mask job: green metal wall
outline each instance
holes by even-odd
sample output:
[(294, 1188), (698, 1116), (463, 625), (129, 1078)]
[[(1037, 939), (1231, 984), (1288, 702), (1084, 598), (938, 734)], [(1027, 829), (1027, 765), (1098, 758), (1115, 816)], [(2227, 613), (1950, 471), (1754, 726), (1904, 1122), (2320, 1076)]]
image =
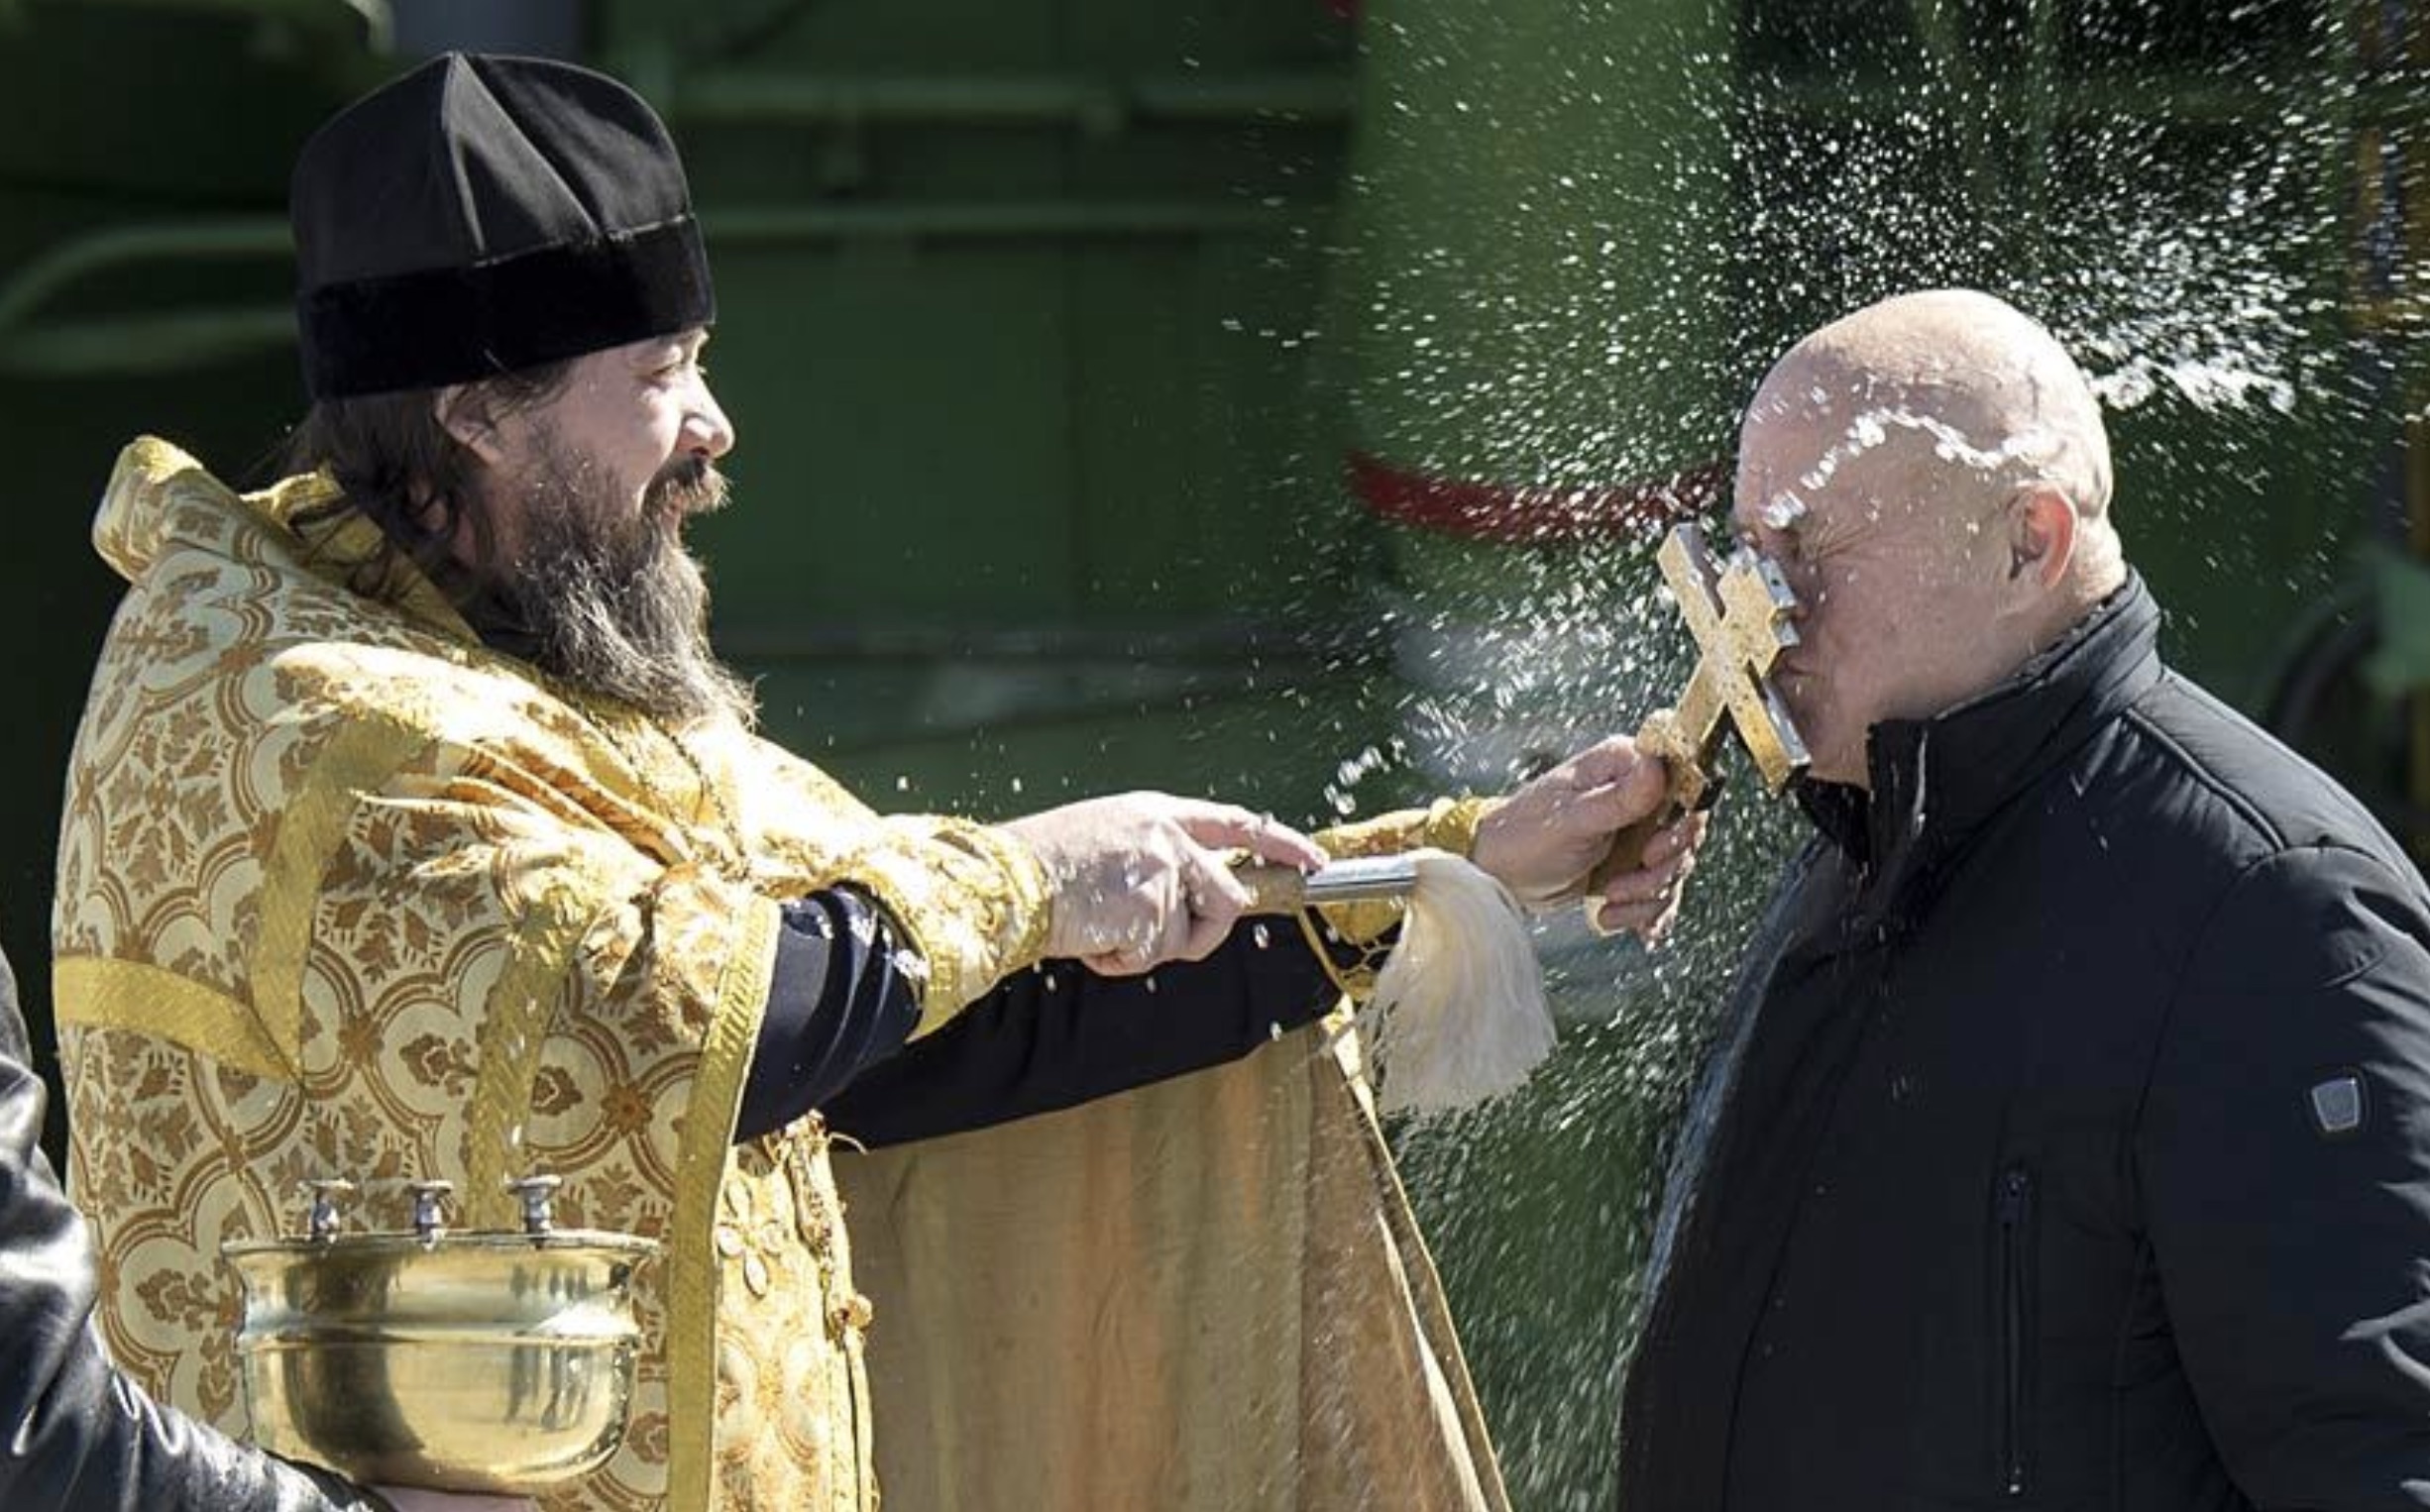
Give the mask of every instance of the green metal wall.
[(1326, 671), (1356, 639), (1340, 627), (1338, 532), (1307, 513), (1333, 464), (1313, 449), (1305, 365), (1349, 91), (1350, 27), (1319, 4), (814, 6), (771, 28), (766, 4), (690, 7), (680, 29), (655, 5), (600, 8), (598, 55), (655, 93), (682, 139), (716, 259), (723, 314), (710, 366), (739, 427), (737, 507), (699, 532), (716, 574), (720, 641), (762, 681), (769, 727), (894, 803), (1013, 808), (1128, 783), (1227, 792), (1286, 812), (1305, 812), (1332, 758), (1308, 711), (1360, 704), (1365, 682)]

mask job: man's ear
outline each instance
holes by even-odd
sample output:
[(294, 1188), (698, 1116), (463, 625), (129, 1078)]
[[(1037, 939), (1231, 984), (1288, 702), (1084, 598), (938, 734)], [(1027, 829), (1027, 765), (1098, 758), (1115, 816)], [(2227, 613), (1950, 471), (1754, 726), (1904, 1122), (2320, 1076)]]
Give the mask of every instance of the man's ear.
[(503, 448), (497, 435), (496, 416), (483, 387), (473, 384), (453, 384), (440, 388), (433, 400), (434, 417), (453, 439), (470, 451), (487, 466), (497, 467), (503, 460)]
[(2058, 586), (2071, 564), (2080, 524), (2073, 505), (2056, 486), (2039, 483), (2027, 486), (2018, 495), (2012, 513), (2012, 580), (2031, 570), (2037, 585), (2045, 590)]

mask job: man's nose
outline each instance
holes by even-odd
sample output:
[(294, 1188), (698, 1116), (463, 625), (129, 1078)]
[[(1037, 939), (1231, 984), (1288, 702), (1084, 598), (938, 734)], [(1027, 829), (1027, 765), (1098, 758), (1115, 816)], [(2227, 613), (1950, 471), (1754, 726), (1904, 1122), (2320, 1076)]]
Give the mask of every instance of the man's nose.
[(707, 385), (699, 385), (697, 401), (687, 413), (684, 440), (686, 452), (696, 454), (704, 453), (712, 460), (720, 459), (732, 449), (736, 439), (734, 427)]

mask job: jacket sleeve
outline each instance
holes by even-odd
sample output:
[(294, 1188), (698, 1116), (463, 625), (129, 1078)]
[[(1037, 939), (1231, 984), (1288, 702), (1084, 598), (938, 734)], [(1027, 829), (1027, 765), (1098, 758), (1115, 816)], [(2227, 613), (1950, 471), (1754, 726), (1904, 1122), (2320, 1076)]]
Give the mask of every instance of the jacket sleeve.
[(2140, 1121), (2135, 1160), (2166, 1314), (2207, 1427), (2231, 1477), (2259, 1507), (2337, 1512), (2430, 1506), (2430, 923), (2419, 879), (2353, 849), (2320, 845), (2283, 851), (2248, 870), (2218, 908), (2172, 1007)]
[(385, 1506), (375, 1497), (231, 1441), (151, 1401), (109, 1364), (91, 1323), (95, 1289), (88, 1237), (38, 1146), (45, 1092), (29, 1065), (13, 978), (0, 961), (0, 1504), (13, 1512), (165, 1512), (244, 1507), (280, 1512), (372, 1512)]

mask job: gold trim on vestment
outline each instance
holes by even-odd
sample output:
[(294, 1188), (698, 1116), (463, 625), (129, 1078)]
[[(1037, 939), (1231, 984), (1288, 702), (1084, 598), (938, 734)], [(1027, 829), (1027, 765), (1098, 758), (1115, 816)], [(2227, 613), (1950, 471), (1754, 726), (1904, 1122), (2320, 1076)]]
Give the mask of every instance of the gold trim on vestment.
[[(1395, 810), (1317, 831), (1312, 837), (1333, 859), (1349, 859), (1430, 848), (1465, 857), (1472, 855), (1480, 822), (1502, 801), (1497, 798), (1465, 796), (1435, 800), (1427, 809)], [(1398, 900), (1334, 904), (1299, 912), (1297, 917), (1308, 943), (1335, 986), (1348, 997), (1362, 999), (1372, 992), (1385, 951), (1373, 948), (1373, 942), (1405, 917), (1405, 905)], [(1349, 942), (1367, 948), (1367, 959), (1347, 970), (1337, 965), (1328, 947), (1329, 940)]]
[(404, 756), (397, 753), (402, 727), (377, 719), (351, 721), (325, 745), (297, 780), (295, 795), (280, 815), (261, 889), (260, 933), (246, 972), (258, 1020), (292, 1071), (281, 1080), (299, 1080), (304, 971), (323, 875), (345, 840), (364, 794), (381, 791), (415, 754), (419, 743), (408, 740)]
[(929, 975), (921, 997), (921, 1016), (910, 1036), (916, 1040), (943, 1026), (1002, 979), (1043, 959), (1051, 923), (1052, 891), (1043, 863), (1029, 845), (1003, 828), (938, 815), (928, 819), (930, 839), (953, 846), (992, 866), (1003, 884), (1002, 891), (972, 899), (982, 913), (979, 928), (990, 954), (981, 963), (970, 963), (946, 942), (923, 940), (913, 916), (903, 919)]
[(302, 1078), (294, 1060), (283, 1055), (254, 1009), (243, 1001), (168, 970), (145, 963), (92, 956), (60, 956), (53, 967), (54, 998), (58, 1026), (133, 1031), (168, 1040), (210, 1058), (273, 1082), (294, 1084)]
[(1496, 797), (1464, 796), (1436, 800), (1425, 810), (1399, 810), (1324, 828), (1312, 836), (1334, 860), (1401, 852), (1424, 846), (1464, 857), (1472, 856), (1480, 823), (1503, 801)]
[[(305, 510), (332, 503), (342, 496), (342, 488), (325, 469), (287, 479), (243, 498), (285, 530), (296, 545), (299, 562), (325, 580), (346, 586), (353, 574), (387, 547), (387, 535), (376, 521), (358, 510), (346, 510), (299, 530), (294, 517)], [(421, 570), (392, 572), (384, 586), (397, 606), (458, 641), (477, 644), (479, 637), (442, 590)]]
[(479, 1034), (480, 1064), (468, 1117), (466, 1162), (469, 1191), (466, 1200), (467, 1224), (472, 1228), (512, 1229), (518, 1205), (504, 1187), (509, 1178), (523, 1173), (511, 1169), (517, 1131), (526, 1125), (550, 1026), (588, 924), (568, 920), (553, 897), (541, 900), (518, 926), (508, 968), (498, 976), (485, 1002)]
[[(1389, 952), (1376, 949), (1371, 941), (1399, 917), (1399, 905), (1391, 903), (1371, 903), (1343, 906), (1385, 918), (1384, 922), (1363, 936), (1345, 934), (1331, 919), (1332, 908), (1322, 911), (1327, 917), (1320, 919), (1320, 910), (1307, 907), (1293, 913), (1307, 945), (1322, 970), (1343, 998), (1357, 1003), (1372, 995), (1381, 965), (1380, 957)], [(1360, 962), (1347, 968), (1337, 963), (1330, 949), (1332, 944), (1346, 941), (1355, 944), (1364, 952)]]
[(1463, 796), (1436, 800), (1426, 811), (1421, 831), (1421, 844), (1467, 858), (1473, 855), (1480, 823), (1503, 801), (1497, 797)]
[(718, 1394), (716, 1339), (721, 1271), (715, 1242), (715, 1226), (740, 1103), (767, 998), (781, 914), (773, 900), (756, 899), (743, 915), (719, 984), (713, 1023), (706, 1026), (697, 1076), (685, 1111), (668, 1264), (665, 1349), (669, 1410), (668, 1506), (678, 1512), (706, 1512), (714, 1485)]

